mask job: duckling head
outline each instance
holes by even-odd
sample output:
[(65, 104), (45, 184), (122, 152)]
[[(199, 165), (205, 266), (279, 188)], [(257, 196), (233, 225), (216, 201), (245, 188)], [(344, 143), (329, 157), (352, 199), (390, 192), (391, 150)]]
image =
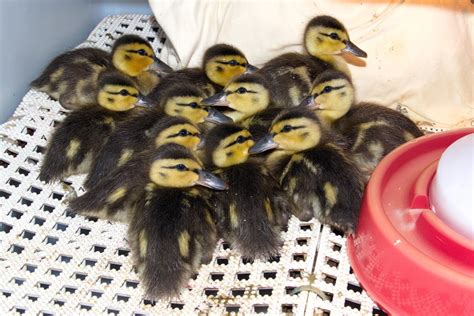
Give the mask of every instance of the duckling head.
[(149, 42), (139, 36), (133, 35), (124, 35), (115, 41), (112, 50), (112, 62), (117, 69), (131, 77), (136, 77), (148, 69), (166, 73), (172, 72), (172, 69), (167, 65), (156, 57), (153, 49)]
[(314, 18), (308, 23), (304, 33), (304, 45), (309, 54), (322, 59), (325, 60), (327, 56), (339, 54), (342, 52), (347, 52), (359, 57), (367, 57), (367, 53), (365, 52), (350, 41), (349, 35), (343, 24), (333, 17), (323, 15), (325, 16), (318, 16)]
[(176, 85), (172, 87), (165, 92), (160, 105), (166, 114), (170, 116), (181, 116), (186, 118), (195, 124), (202, 123), (206, 121), (216, 123), (223, 123), (231, 121), (230, 119), (215, 109), (209, 109), (202, 105), (203, 95), (201, 91), (192, 85), (186, 84), (181, 85)]
[(355, 98), (355, 93), (354, 88), (348, 76), (342, 72), (334, 70), (326, 70), (317, 77), (314, 81), (310, 96), (303, 100), (301, 104), (313, 110), (315, 114), (325, 122), (331, 123), (345, 115), (349, 110), (354, 102)]
[(170, 143), (162, 146), (157, 150), (150, 167), (149, 174), (150, 180), (158, 186), (170, 188), (186, 188), (198, 185), (204, 186), (218, 190), (223, 190), (227, 189), (227, 185), (224, 181), (210, 173), (203, 170), (202, 165), (196, 157), (186, 148), (176, 144)]
[(198, 128), (192, 123), (184, 117), (164, 117), (156, 122), (148, 134), (154, 138), (154, 143), (156, 148), (168, 143), (174, 143), (183, 146), (188, 149), (192, 150), (196, 150), (201, 139), (201, 134)]
[(131, 79), (117, 72), (111, 72), (109, 73), (105, 73), (99, 77), (99, 91), (97, 97), (97, 101), (99, 105), (109, 110), (118, 112), (123, 111), (127, 111), (135, 107), (140, 101), (141, 97), (137, 88)]
[(249, 149), (255, 144), (249, 131), (235, 124), (223, 124), (216, 126), (209, 131), (206, 136), (204, 148), (204, 154), (206, 162), (220, 168), (224, 168), (243, 163), (249, 158)]
[(251, 148), (250, 153), (255, 154), (261, 153), (271, 149), (275, 149), (285, 151), (291, 153), (295, 153), (315, 147), (320, 143), (322, 135), (322, 129), (318, 119), (310, 110), (304, 108), (298, 107), (286, 111), (277, 116), (271, 125), (269, 133), (261, 139)]
[(234, 79), (226, 86), (222, 92), (203, 100), (203, 104), (214, 106), (226, 106), (231, 110), (222, 112), (229, 117), (235, 122), (240, 122), (264, 110), (270, 105), (271, 99), (271, 95), (269, 87), (265, 79), (260, 75), (255, 73), (251, 74), (244, 74)]
[(209, 80), (218, 85), (223, 86), (227, 85), (233, 78), (244, 73), (250, 73), (256, 71), (257, 68), (249, 64), (245, 56), (241, 51), (234, 47), (226, 44), (218, 44), (211, 47), (205, 52), (203, 60), (203, 68)]

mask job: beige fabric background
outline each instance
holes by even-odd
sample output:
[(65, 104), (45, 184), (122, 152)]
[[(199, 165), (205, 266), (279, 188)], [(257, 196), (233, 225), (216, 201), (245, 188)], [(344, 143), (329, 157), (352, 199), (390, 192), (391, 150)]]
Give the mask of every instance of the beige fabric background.
[(441, 128), (468, 126), (474, 125), (474, 103), (473, 99), (474, 79), (473, 29), (474, 5), (467, 1), (385, 1), (381, 0), (363, 1), (338, 0), (148, 0), (159, 24), (163, 27), (178, 54), (178, 61), (169, 55), (169, 64), (180, 67), (199, 66), (205, 49), (215, 43), (224, 42), (237, 46), (246, 54), (250, 62), (258, 66), (271, 58), (288, 51), (302, 52), (302, 34), (308, 19), (321, 14), (329, 14), (341, 20), (349, 31), (352, 41), (368, 53), (368, 58), (351, 60), (351, 69), (359, 100), (376, 102), (392, 107), (402, 106), (416, 121), (427, 121)]

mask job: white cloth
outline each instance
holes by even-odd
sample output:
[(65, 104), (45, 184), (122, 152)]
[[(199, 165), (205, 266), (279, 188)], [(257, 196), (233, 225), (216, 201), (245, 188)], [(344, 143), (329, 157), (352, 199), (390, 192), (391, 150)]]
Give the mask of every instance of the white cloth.
[(179, 67), (200, 66), (204, 51), (211, 45), (222, 42), (234, 45), (243, 51), (251, 63), (257, 66), (282, 53), (291, 51), (302, 52), (302, 37), (306, 23), (314, 16), (328, 14), (337, 18), (346, 26), (353, 42), (368, 53), (367, 60), (355, 60), (355, 65), (350, 66), (357, 92), (358, 100), (377, 102), (392, 107), (403, 105), (414, 119), (427, 121), (443, 127), (465, 126), (474, 125), (473, 86), (474, 82), (473, 37), (474, 6), (467, 1), (416, 1), (294, 0), (149, 0), (153, 12), (172, 43), (179, 57)]

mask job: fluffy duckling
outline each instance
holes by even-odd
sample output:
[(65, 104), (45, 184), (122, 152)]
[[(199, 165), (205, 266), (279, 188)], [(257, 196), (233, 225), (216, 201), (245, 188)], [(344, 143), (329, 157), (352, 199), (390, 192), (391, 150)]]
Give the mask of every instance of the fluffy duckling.
[(281, 241), (279, 234), (280, 228), (286, 226), (292, 209), (289, 199), (276, 182), (256, 159), (249, 159), (249, 149), (255, 144), (249, 131), (234, 124), (223, 124), (216, 126), (206, 134), (204, 146), (204, 161), (230, 186), (227, 191), (213, 191), (213, 203), (217, 214), (219, 231), (225, 240), (229, 241), (245, 258), (259, 258), (266, 259), (277, 254)]
[(213, 95), (229, 82), (233, 78), (246, 72), (254, 72), (257, 68), (249, 64), (245, 56), (241, 51), (234, 47), (226, 44), (218, 44), (209, 48), (204, 55), (202, 68), (188, 68), (182, 69), (168, 75), (162, 79), (160, 83), (149, 96), (149, 100), (160, 101), (161, 96), (170, 86), (174, 86), (178, 84), (189, 83), (195, 86), (207, 97)]
[(117, 123), (126, 119), (138, 101), (139, 92), (131, 79), (117, 72), (100, 74), (99, 83), (99, 91), (96, 97), (96, 104), (71, 112), (56, 129), (49, 141), (47, 151), (40, 172), (39, 179), (46, 182), (57, 180), (70, 175), (87, 172), (92, 161), (104, 144)]
[(255, 154), (276, 148), (267, 158), (266, 164), (271, 174), (276, 177), (284, 190), (292, 197), (294, 202), (299, 209), (298, 217), (305, 222), (314, 216), (321, 222), (338, 228), (346, 232), (353, 232), (356, 227), (364, 186), (363, 176), (345, 147), (343, 141), (324, 127), (310, 110), (303, 108), (295, 108), (282, 112), (274, 121), (270, 129), (270, 133), (251, 148), (250, 153)]
[(79, 48), (57, 56), (46, 68), (38, 78), (31, 83), (32, 87), (49, 95), (60, 102), (63, 107), (70, 109), (77, 109), (95, 103), (97, 94), (99, 89), (98, 82), (99, 75), (105, 71), (118, 70), (137, 81), (137, 87), (145, 86), (143, 93), (149, 92), (151, 86), (156, 85), (158, 80), (157, 75), (146, 70), (161, 70), (169, 72), (171, 68), (156, 58), (153, 49), (147, 41), (136, 35), (124, 35), (115, 42), (111, 53), (95, 48)]
[(365, 57), (368, 55), (352, 43), (349, 38), (349, 35), (342, 23), (330, 16), (319, 16), (312, 19), (307, 25), (304, 35), (304, 47), (310, 56), (296, 53), (288, 53), (277, 57), (267, 62), (258, 72), (266, 78), (271, 85), (275, 104), (280, 107), (290, 107), (299, 105), (302, 100), (309, 94), (314, 80), (324, 70), (333, 68), (342, 70), (348, 74), (350, 74), (349, 70), (345, 61), (340, 55), (341, 52), (348, 52), (360, 57)]
[(381, 159), (398, 146), (410, 140), (423, 135), (414, 122), (402, 114), (386, 107), (366, 102), (355, 103), (355, 95), (354, 88), (349, 77), (343, 73), (335, 70), (328, 70), (320, 75), (315, 81), (310, 96), (303, 101), (302, 105), (308, 106), (325, 124), (334, 128), (347, 138), (350, 148), (359, 166), (368, 177)]
[(169, 143), (157, 148), (151, 148), (134, 156), (131, 160), (116, 170), (92, 190), (70, 202), (70, 207), (84, 215), (88, 215), (87, 210), (94, 210), (94, 216), (100, 210), (105, 213), (112, 213), (117, 206), (121, 208), (126, 204), (129, 208), (129, 240), (135, 260), (135, 264), (145, 287), (147, 295), (156, 298), (162, 298), (176, 295), (202, 263), (209, 263), (217, 238), (214, 216), (207, 202), (208, 190), (201, 189), (198, 185), (220, 190), (226, 189), (226, 185), (222, 180), (203, 170), (202, 165), (188, 149), (176, 144)]

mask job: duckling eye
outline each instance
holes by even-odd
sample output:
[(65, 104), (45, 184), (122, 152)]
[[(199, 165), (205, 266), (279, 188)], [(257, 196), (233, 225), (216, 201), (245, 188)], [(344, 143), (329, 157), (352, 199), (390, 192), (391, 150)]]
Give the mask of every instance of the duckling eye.
[(322, 93), (328, 93), (332, 91), (334, 89), (330, 86), (325, 86), (323, 90), (322, 89)]
[(183, 129), (179, 131), (179, 136), (188, 136), (190, 133), (185, 129)]
[(187, 167), (183, 164), (179, 164), (174, 167), (179, 171), (183, 171), (187, 170)]
[(246, 140), (247, 139), (243, 136), (241, 135), (237, 137), (236, 142), (242, 144), (240, 143), (244, 143)]
[(189, 103), (189, 106), (194, 109), (198, 108), (198, 104), (195, 102), (191, 102), (193, 103)]
[(129, 92), (127, 90), (123, 89), (119, 92), (121, 96), (128, 96), (129, 94)]
[(292, 130), (292, 126), (288, 125), (285, 125), (281, 130), (281, 132), (286, 133)]
[(243, 94), (247, 92), (247, 89), (243, 88), (245, 87), (241, 87), (239, 88), (235, 91), (239, 94)]
[(147, 55), (146, 51), (144, 49), (141, 49), (137, 50), (137, 53), (142, 56), (143, 56)]
[(340, 39), (339, 38), (338, 34), (336, 33), (331, 33), (329, 36), (332, 38), (330, 39), (336, 40)]
[(233, 60), (231, 60), (231, 62), (230, 60), (228, 64), (231, 66), (234, 66), (238, 65), (237, 61)]

